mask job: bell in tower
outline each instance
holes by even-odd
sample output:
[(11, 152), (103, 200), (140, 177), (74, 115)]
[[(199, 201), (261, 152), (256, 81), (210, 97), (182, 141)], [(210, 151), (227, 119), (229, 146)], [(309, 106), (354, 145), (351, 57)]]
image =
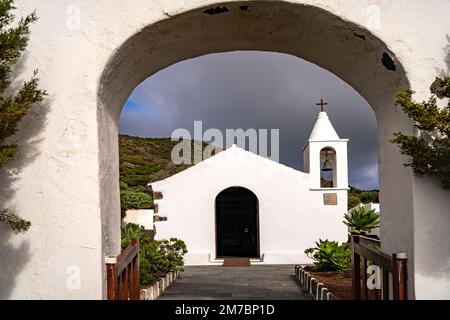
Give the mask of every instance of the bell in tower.
[(325, 152), (325, 159), (322, 167), (322, 171), (328, 172), (333, 170), (333, 168), (330, 161), (329, 156), (329, 152), (332, 152), (332, 150), (328, 149), (326, 149), (322, 152)]
[[(347, 146), (348, 139), (341, 139), (338, 135), (324, 109), (327, 103), (322, 100), (316, 105), (320, 106), (320, 111), (316, 122), (313, 128), (309, 138), (303, 150), (304, 154), (305, 172), (309, 173), (312, 177), (312, 189), (318, 189), (322, 188), (322, 179), (331, 180), (327, 185), (332, 185), (332, 188), (338, 188), (343, 189), (348, 188)], [(328, 173), (332, 173), (330, 176), (326, 175), (323, 179), (321, 175)]]

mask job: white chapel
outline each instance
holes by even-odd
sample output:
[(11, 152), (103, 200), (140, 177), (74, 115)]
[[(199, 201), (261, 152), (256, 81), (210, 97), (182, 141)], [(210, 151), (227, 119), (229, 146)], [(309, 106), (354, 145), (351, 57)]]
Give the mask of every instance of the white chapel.
[[(240, 148), (235, 145), (183, 171), (168, 178), (151, 184), (155, 200), (155, 208), (158, 215), (168, 220), (155, 222), (155, 239), (159, 240), (174, 237), (185, 240), (189, 251), (185, 260), (186, 265), (205, 265), (222, 263), (224, 258), (233, 257), (241, 257), (250, 258), (251, 263), (278, 264), (311, 263), (310, 259), (303, 253), (305, 249), (313, 246), (318, 239), (329, 239), (341, 242), (347, 240), (347, 228), (342, 222), (343, 216), (347, 211), (348, 172), (347, 163), (347, 139), (340, 139), (332, 125), (327, 114), (322, 109), (303, 150), (304, 164), (304, 173)], [(321, 187), (321, 173), (324, 171), (332, 171), (332, 187)]]

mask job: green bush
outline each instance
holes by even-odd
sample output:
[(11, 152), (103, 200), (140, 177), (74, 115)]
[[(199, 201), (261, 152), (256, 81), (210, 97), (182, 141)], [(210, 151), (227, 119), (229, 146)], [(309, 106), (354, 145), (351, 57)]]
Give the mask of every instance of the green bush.
[(149, 175), (141, 175), (130, 174), (122, 176), (122, 181), (124, 182), (131, 187), (146, 186), (149, 181)]
[(155, 283), (157, 280), (165, 275), (167, 271), (166, 267), (168, 263), (166, 257), (166, 253), (162, 249), (159, 242), (148, 237), (146, 237), (140, 246), (140, 281), (142, 285), (149, 285)]
[(121, 191), (125, 191), (125, 190), (129, 189), (129, 188), (128, 184), (122, 181), (119, 182), (120, 188)]
[(183, 257), (187, 252), (186, 244), (181, 240), (175, 238), (171, 238), (168, 240), (164, 240), (160, 242), (160, 246), (162, 250), (166, 252), (166, 263), (165, 267), (166, 271), (184, 271), (184, 264)]
[(379, 203), (379, 192), (377, 191), (362, 191), (360, 194), (360, 199), (362, 203), (371, 203), (369, 202), (375, 203)]
[(316, 247), (306, 249), (305, 254), (314, 261), (316, 271), (334, 271), (338, 270), (343, 271), (349, 270), (351, 266), (351, 252), (349, 243), (344, 243), (340, 245), (335, 241), (323, 240), (319, 239), (319, 242), (316, 242)]
[(174, 238), (169, 240), (157, 241), (152, 239), (143, 233), (143, 227), (135, 224), (127, 224), (122, 230), (122, 249), (124, 249), (130, 245), (133, 238), (138, 238), (139, 240), (140, 255), (139, 259), (140, 269), (140, 279), (141, 285), (148, 285), (152, 284), (167, 273), (171, 271), (184, 271), (184, 256), (187, 252), (186, 246), (184, 241)]
[(366, 210), (363, 206), (352, 210), (348, 213), (344, 215), (344, 219), (346, 219), (342, 222), (350, 228), (352, 233), (368, 232), (375, 228), (379, 227), (379, 220), (380, 214), (376, 213), (374, 209), (370, 210)]
[(146, 193), (142, 192), (138, 192), (130, 190), (121, 191), (121, 209), (122, 217), (126, 216), (125, 215), (127, 209), (146, 209), (151, 208), (153, 201), (152, 196)]
[(353, 194), (349, 194), (348, 197), (348, 209), (354, 208), (356, 206), (361, 203), (361, 201), (359, 197)]
[(130, 223), (129, 223), (122, 228), (121, 235), (121, 244), (122, 250), (126, 248), (131, 245), (131, 243), (132, 239), (137, 238), (138, 238), (140, 243), (144, 242), (146, 235), (143, 233), (144, 227), (136, 224)]

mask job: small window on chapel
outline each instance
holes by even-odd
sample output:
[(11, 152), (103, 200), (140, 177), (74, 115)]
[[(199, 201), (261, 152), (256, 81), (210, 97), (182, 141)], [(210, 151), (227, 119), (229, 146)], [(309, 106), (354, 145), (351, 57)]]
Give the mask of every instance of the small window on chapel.
[(320, 152), (321, 172), (321, 188), (331, 188), (336, 187), (336, 153), (334, 149), (330, 147), (322, 148)]

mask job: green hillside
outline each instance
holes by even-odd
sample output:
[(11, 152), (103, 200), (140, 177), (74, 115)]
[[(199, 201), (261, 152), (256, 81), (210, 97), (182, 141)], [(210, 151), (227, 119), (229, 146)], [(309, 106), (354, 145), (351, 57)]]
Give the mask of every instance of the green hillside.
[[(119, 140), (120, 172), (120, 180), (122, 215), (128, 209), (138, 209), (151, 208), (153, 201), (151, 193), (147, 186), (148, 183), (161, 180), (171, 176), (186, 169), (193, 165), (175, 165), (171, 160), (171, 152), (174, 146), (178, 144), (178, 141), (173, 141), (169, 138), (143, 138), (124, 135), (120, 135)], [(361, 190), (354, 187), (350, 187), (349, 194), (349, 208), (353, 207), (359, 203), (378, 202), (378, 190)], [(208, 145), (203, 142), (203, 148)]]
[[(348, 209), (352, 208), (361, 203), (368, 203), (370, 202), (375, 203), (379, 203), (379, 190), (362, 190), (357, 188), (353, 186), (349, 186), (350, 190), (348, 192)], [(326, 188), (328, 187), (332, 187), (332, 181), (325, 180), (321, 177), (321, 186)]]
[[(151, 208), (153, 201), (151, 193), (147, 186), (148, 183), (165, 179), (188, 168), (193, 165), (175, 165), (171, 160), (171, 154), (173, 147), (180, 143), (177, 141), (173, 141), (169, 138), (147, 138), (135, 137), (124, 135), (119, 135), (119, 157), (120, 179), (122, 216), (127, 209), (140, 209)], [(192, 148), (195, 141), (191, 141)], [(203, 143), (203, 148), (208, 145)]]

